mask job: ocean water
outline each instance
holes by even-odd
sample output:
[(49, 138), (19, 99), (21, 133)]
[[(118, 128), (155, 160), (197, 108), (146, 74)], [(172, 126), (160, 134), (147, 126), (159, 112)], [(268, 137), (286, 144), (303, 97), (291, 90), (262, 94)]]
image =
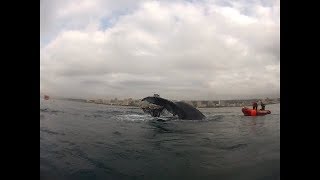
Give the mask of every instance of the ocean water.
[(206, 120), (180, 120), (169, 117), (160, 117), (164, 122), (143, 113), (142, 109), (131, 107), (122, 107), (58, 100), (40, 100), (40, 179), (141, 179), (182, 179), (259, 180), (280, 179), (280, 104), (267, 105), (266, 109), (271, 110), (272, 114), (258, 117), (244, 117), (240, 107), (212, 108), (199, 108), (207, 116)]

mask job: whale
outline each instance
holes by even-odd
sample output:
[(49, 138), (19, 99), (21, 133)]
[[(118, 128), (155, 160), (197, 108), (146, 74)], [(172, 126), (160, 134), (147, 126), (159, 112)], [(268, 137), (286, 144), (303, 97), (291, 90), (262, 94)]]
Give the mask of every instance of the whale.
[(145, 101), (150, 103), (153, 104), (164, 107), (166, 110), (175, 116), (177, 115), (179, 119), (186, 120), (201, 120), (206, 118), (200, 111), (191, 105), (186, 103), (182, 101), (175, 102), (168, 100), (164, 98), (153, 96), (149, 96), (144, 98), (140, 101)]

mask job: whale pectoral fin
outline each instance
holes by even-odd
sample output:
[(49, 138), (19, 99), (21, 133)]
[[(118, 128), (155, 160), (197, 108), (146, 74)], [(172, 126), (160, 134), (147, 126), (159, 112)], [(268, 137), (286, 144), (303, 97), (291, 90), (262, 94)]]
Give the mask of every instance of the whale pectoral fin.
[(175, 103), (166, 99), (158, 97), (154, 97), (148, 96), (150, 97), (143, 98), (142, 101), (146, 101), (150, 103), (155, 104), (164, 108), (174, 116), (178, 115), (179, 119), (189, 119), (196, 120), (205, 118), (205, 116), (198, 110), (192, 106), (186, 103), (181, 101), (179, 102), (175, 102)]
[(158, 105), (163, 107), (169, 112), (175, 116), (175, 115), (179, 114), (178, 109), (175, 103), (172, 102), (166, 99), (158, 97), (154, 97), (148, 96), (150, 97), (143, 98), (142, 101), (146, 101), (150, 103)]

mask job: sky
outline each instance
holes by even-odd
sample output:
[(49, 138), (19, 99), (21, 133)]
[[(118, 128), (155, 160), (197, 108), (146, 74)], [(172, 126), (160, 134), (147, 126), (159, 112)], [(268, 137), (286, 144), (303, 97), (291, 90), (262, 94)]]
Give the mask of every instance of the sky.
[(80, 98), (134, 98), (139, 99), (156, 93), (165, 98), (181, 100), (208, 100), (280, 97), (280, 0), (232, 0), (228, 1), (224, 0), (134, 0), (40, 0), (40, 92), (53, 96)]

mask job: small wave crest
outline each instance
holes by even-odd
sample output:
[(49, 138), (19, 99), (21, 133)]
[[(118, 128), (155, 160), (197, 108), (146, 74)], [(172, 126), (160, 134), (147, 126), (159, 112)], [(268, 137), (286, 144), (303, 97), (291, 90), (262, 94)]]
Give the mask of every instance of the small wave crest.
[(144, 121), (149, 120), (148, 116), (144, 114), (126, 114), (124, 115), (119, 115), (117, 116), (117, 120), (132, 121)]
[(40, 128), (40, 132), (43, 132), (48, 134), (57, 135), (60, 133), (56, 132), (55, 132), (45, 128)]
[(40, 112), (45, 113), (51, 114), (64, 113), (63, 111), (56, 110), (52, 110), (48, 108), (40, 108)]
[(221, 147), (220, 148), (220, 149), (227, 150), (234, 150), (242, 148), (247, 147), (247, 144), (236, 144), (236, 145)]
[(226, 116), (222, 115), (215, 115), (207, 117), (207, 120), (210, 121), (220, 121)]

